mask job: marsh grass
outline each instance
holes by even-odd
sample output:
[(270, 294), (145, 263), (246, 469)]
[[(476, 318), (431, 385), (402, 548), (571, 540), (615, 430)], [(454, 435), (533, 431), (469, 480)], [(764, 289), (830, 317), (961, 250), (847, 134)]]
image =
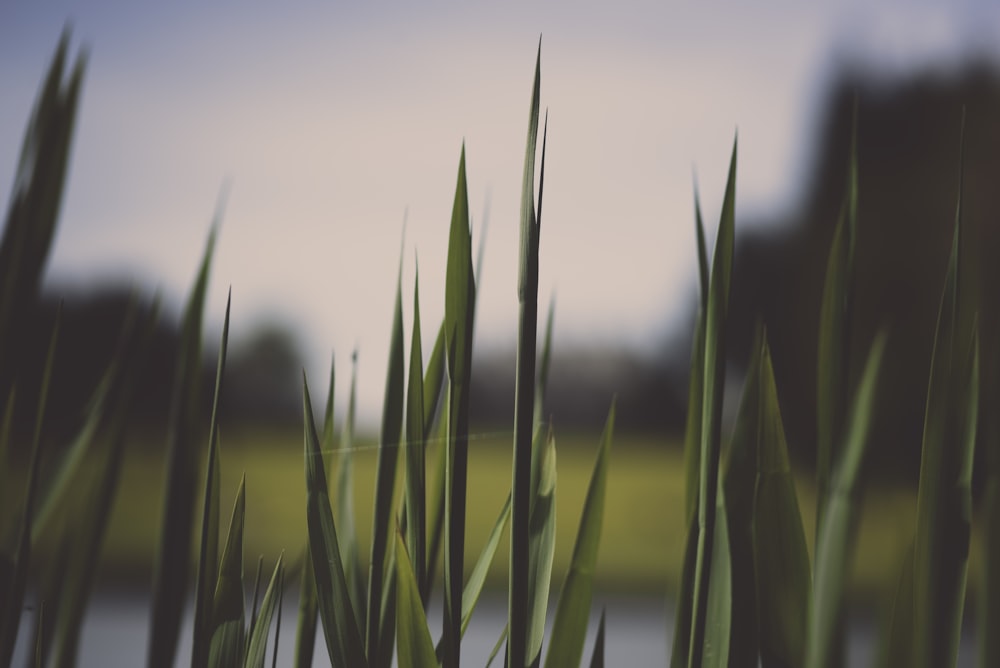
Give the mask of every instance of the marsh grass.
[[(843, 658), (846, 601), (859, 538), (864, 535), (865, 454), (883, 386), (881, 360), (893, 332), (880, 334), (863, 350), (850, 350), (858, 198), (856, 142), (852, 140), (844, 201), (827, 261), (817, 365), (818, 464), (813, 481), (805, 483), (791, 469), (767, 331), (760, 326), (732, 434), (723, 425), (726, 332), (735, 235), (737, 154), (735, 141), (711, 264), (697, 194), (695, 216), (700, 292), (682, 467), (656, 472), (655, 486), (674, 490), (658, 502), (676, 509), (684, 549), (660, 553), (641, 537), (651, 521), (633, 506), (621, 507), (610, 462), (616, 415), (613, 402), (593, 460), (574, 476), (557, 475), (557, 439), (544, 403), (555, 309), (550, 306), (541, 354), (537, 355), (538, 275), (547, 124), (543, 122), (536, 197), (535, 176), (541, 89), (540, 44), (532, 84), (522, 187), (518, 341), (513, 442), (501, 459), (512, 471), (510, 481), (494, 482), (494, 508), (469, 503), (468, 489), (478, 475), (471, 467), (469, 410), (476, 299), (481, 263), (474, 268), (464, 145), (459, 157), (445, 271), (445, 314), (430, 355), (424, 364), (419, 281), (414, 281), (412, 331), (403, 331), (402, 262), (397, 284), (381, 428), (372, 458), (359, 455), (354, 432), (355, 377), (340, 438), (333, 420), (336, 375), (331, 371), (322, 430), (317, 428), (308, 381), (303, 377), (303, 439), (294, 483), (282, 481), (279, 467), (240, 474), (227, 531), (221, 534), (220, 507), (235, 478), (222, 451), (218, 407), (224, 387), (230, 306), (227, 302), (209, 425), (199, 424), (198, 376), (206, 294), (219, 216), (217, 212), (183, 317), (165, 462), (161, 521), (139, 520), (135, 533), (158, 536), (147, 665), (174, 666), (183, 609), (195, 564), (192, 666), (262, 666), (275, 661), (287, 562), (297, 563), (300, 592), (294, 665), (311, 666), (318, 624), (332, 665), (356, 667), (459, 667), (462, 640), (499, 553), (507, 550), (508, 617), (490, 662), (503, 653), (506, 667), (581, 665), (601, 546), (642, 554), (663, 572), (680, 573), (671, 659), (672, 666), (836, 666)], [(41, 377), (26, 483), (16, 484), (9, 424), (21, 400), (8, 370), (55, 231), (84, 60), (81, 56), (64, 86), (69, 35), (63, 36), (33, 112), (0, 247), (0, 388), (5, 409), (0, 438), (0, 478), (5, 486), (0, 528), (0, 666), (11, 662), (29, 586), (38, 593), (32, 665), (73, 665), (88, 597), (112, 518), (123, 477), (128, 404), (156, 315), (136, 312), (123, 324), (118, 353), (94, 391), (88, 420), (43, 481), (39, 464), (60, 319)], [(964, 256), (960, 183), (951, 256), (943, 285), (927, 397), (919, 492), (915, 503), (903, 501), (915, 519), (878, 665), (954, 666), (972, 550), (971, 458), (983, 421), (989, 449), (980, 599), (982, 629), (997, 628), (1000, 479), (996, 416), (980, 409), (980, 385), (993, 388), (993, 339), (979, 335), (974, 266)], [(260, 556), (253, 584), (244, 576), (248, 537), (280, 501), (251, 502), (257, 488), (293, 488), (301, 523), (286, 535), (290, 559), (279, 548), (268, 578)], [(588, 665), (604, 665), (605, 615), (602, 611)], [(981, 666), (998, 663), (997, 635), (982, 631)], [(443, 602), (443, 628), (431, 630), (426, 609), (437, 591)], [(557, 510), (575, 484), (579, 509)], [(548, 602), (558, 600), (550, 633), (545, 635)], [(55, 558), (39, 559), (44, 540), (53, 541)], [(627, 528), (604, 526), (608, 507)], [(471, 553), (470, 517), (482, 539)], [(557, 559), (559, 538), (574, 546)], [(356, 495), (370, 497), (356, 513)]]

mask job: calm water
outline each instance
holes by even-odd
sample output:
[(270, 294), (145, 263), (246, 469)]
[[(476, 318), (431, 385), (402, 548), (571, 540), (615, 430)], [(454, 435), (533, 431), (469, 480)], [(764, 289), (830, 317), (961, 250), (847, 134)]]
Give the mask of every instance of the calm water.
[[(586, 643), (584, 664), (588, 666), (601, 606), (607, 606), (606, 661), (609, 666), (666, 666), (668, 657), (667, 628), (672, 629), (672, 611), (659, 597), (629, 598), (614, 597), (595, 601)], [(144, 665), (148, 632), (149, 606), (147, 597), (137, 594), (100, 592), (93, 598), (83, 630), (80, 658), (80, 667), (131, 668)], [(486, 596), (482, 599), (463, 640), (463, 665), (483, 667), (506, 622), (506, 598)], [(863, 620), (851, 626), (848, 666), (871, 666), (877, 642), (876, 630), (871, 620)], [(278, 665), (289, 665), (293, 654), (298, 595), (293, 591), (283, 606)], [(189, 665), (192, 618), (189, 610), (182, 630), (177, 666)], [(973, 668), (975, 647), (971, 633), (966, 633), (963, 637), (958, 666)], [(329, 666), (322, 629), (318, 629), (314, 666)], [(31, 625), (22, 623), (22, 631), (13, 665), (25, 665), (25, 633)], [(434, 638), (439, 635), (440, 612), (432, 612), (430, 624)], [(494, 665), (502, 665), (502, 655)]]

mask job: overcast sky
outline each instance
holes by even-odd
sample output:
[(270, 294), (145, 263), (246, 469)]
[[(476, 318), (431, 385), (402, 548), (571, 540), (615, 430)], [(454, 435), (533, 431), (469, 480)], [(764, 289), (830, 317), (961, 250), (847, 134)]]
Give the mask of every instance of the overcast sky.
[(985, 3), (845, 3), (803, 8), (793, 1), (749, 8), (736, 1), (680, 8), (664, 2), (572, 3), (336, 3), (206, 3), (186, 1), (170, 3), (5, 2), (0, 9), (0, 189), (9, 189), (22, 135), (38, 86), (65, 23), (72, 24), (74, 50), (85, 44), (90, 55), (59, 234), (49, 266), (50, 284), (122, 279), (165, 292), (177, 305), (191, 284), (222, 185), (231, 185), (212, 276), (208, 318), (214, 339), (222, 320), (226, 290), (232, 284), (234, 341), (268, 318), (278, 317), (294, 328), (317, 386), (334, 351), (342, 375), (355, 345), (361, 350), (360, 391), (367, 416), (378, 413), (400, 248), (404, 248), (405, 323), (410, 324), (415, 257), (419, 264), (426, 351), (442, 314), (447, 233), (460, 148), (465, 141), (476, 245), (488, 198), (489, 225), (477, 324), (477, 347), (513, 346), (515, 336), (518, 209), (531, 80), (539, 34), (542, 38), (542, 105), (550, 111), (541, 253), (541, 302), (557, 294), (556, 346), (620, 343), (648, 354), (663, 346), (674, 318), (688, 307), (694, 284), (692, 177), (696, 170), (709, 228), (715, 228), (732, 139), (739, 128), (738, 219), (792, 208), (813, 151), (811, 137), (837, 63), (860, 61), (890, 72), (956, 64), (972, 53), (994, 52), (1000, 12)]

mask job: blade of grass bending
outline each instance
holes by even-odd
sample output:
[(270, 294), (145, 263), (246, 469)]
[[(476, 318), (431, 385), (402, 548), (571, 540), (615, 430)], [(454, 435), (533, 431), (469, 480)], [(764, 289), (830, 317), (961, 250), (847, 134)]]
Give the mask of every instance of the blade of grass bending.
[[(408, 553), (412, 553), (412, 564), (417, 583), (427, 582), (425, 541), (426, 535), (426, 481), (424, 440), (423, 367), (419, 305), (419, 277), (415, 276), (413, 318), (406, 410), (406, 479), (407, 545)], [(426, 605), (430, 591), (420, 591), (420, 600)]]
[(243, 545), (246, 499), (245, 498), (245, 473), (239, 485), (221, 558), (213, 600), (212, 624), (213, 628), (209, 651), (209, 666), (230, 666), (243, 664), (245, 644), (244, 631), (244, 599), (243, 582), (244, 572)]
[(468, 626), (483, 589), (489, 569), (495, 557), (500, 541), (508, 526), (511, 508), (511, 496), (509, 492), (507, 498), (470, 575), (463, 592), (461, 633), (464, 634)]
[(245, 638), (245, 645), (244, 657), (249, 651), (249, 647), (250, 639), (256, 626), (258, 611), (258, 603), (260, 592), (261, 581), (263, 570), (263, 555), (259, 555), (255, 572), (254, 583), (252, 590), (252, 602), (249, 609), (250, 617)]
[(704, 384), (703, 388), (698, 511), (698, 537), (695, 567), (689, 661), (689, 668), (701, 665), (706, 621), (709, 580), (715, 531), (715, 517), (721, 438), (722, 404), (725, 375), (725, 322), (727, 313), (733, 254), (737, 145), (735, 139), (714, 254), (705, 324)]
[(430, 634), (417, 581), (408, 556), (401, 534), (397, 533), (396, 539), (397, 609), (396, 639), (399, 668), (438, 668), (438, 661)]
[(569, 570), (561, 590), (551, 633), (545, 668), (555, 668), (559, 666), (578, 666), (583, 656), (583, 647), (593, 594), (593, 582), (602, 530), (610, 450), (613, 435), (615, 416), (615, 403), (613, 402), (605, 425), (587, 492), (574, 547)]
[(520, 233), (520, 263), (518, 289), (519, 319), (515, 389), (515, 414), (512, 486), (512, 520), (510, 549), (508, 661), (511, 668), (522, 668), (531, 662), (528, 652), (530, 575), (529, 544), (532, 497), (531, 490), (531, 474), (535, 378), (537, 322), (537, 302), (540, 222), (536, 213), (534, 201), (535, 156), (538, 130), (540, 86), (540, 47), (539, 41), (530, 107), (522, 186)]
[(880, 367), (886, 343), (886, 337), (884, 331), (877, 336), (870, 350), (860, 383), (853, 400), (844, 443), (840, 450), (824, 509), (824, 525), (818, 537), (807, 643), (806, 668), (833, 668), (832, 658), (843, 653), (838, 645), (841, 641), (838, 630), (839, 620), (843, 618), (843, 600), (860, 510), (860, 475), (869, 443), (869, 432), (874, 415)]
[(221, 213), (221, 203), (208, 239), (195, 284), (189, 297), (183, 318), (168, 430), (167, 471), (159, 545), (155, 564), (147, 663), (150, 668), (167, 668), (173, 666), (183, 607), (188, 585), (192, 534), (191, 527), (194, 521), (196, 479), (197, 475), (199, 429), (197, 424), (200, 401), (201, 337), (203, 315), (211, 260)]
[(963, 292), (966, 280), (961, 266), (962, 178), (960, 174), (954, 237), (939, 314), (931, 363), (921, 460), (914, 559), (915, 657), (919, 666), (952, 666), (956, 661), (964, 600), (971, 520), (971, 463), (978, 406), (978, 341), (971, 315), (963, 305)]
[(303, 376), (304, 431), (305, 435), (305, 467), (307, 498), (307, 522), (309, 542), (316, 583), (319, 612), (331, 662), (337, 668), (363, 668), (368, 665), (364, 649), (364, 644), (349, 596), (333, 515), (330, 506), (329, 495), (318, 438), (316, 434), (307, 382)]
[(789, 460), (769, 347), (764, 336), (760, 374), (760, 434), (757, 453), (757, 477), (753, 516), (755, 565), (757, 588), (759, 650), (763, 667), (801, 665), (804, 659), (810, 591), (812, 582), (808, 550)]
[(463, 583), (469, 417), (469, 393), (472, 357), (472, 331), (476, 292), (473, 274), (465, 159), (465, 149), (463, 144), (460, 160), (450, 229), (446, 279), (445, 312), (445, 331), (449, 385), (448, 425), (444, 527), (444, 641), (443, 668), (454, 668), (459, 664), (461, 633), (461, 612)]
[(395, 486), (397, 465), (400, 457), (399, 446), (402, 434), (403, 418), (404, 375), (401, 288), (402, 257), (398, 274), (381, 428), (381, 442), (378, 452), (372, 535), (367, 604), (366, 647), (369, 664), (374, 668), (388, 664), (392, 657), (380, 657), (378, 651), (381, 626), (382, 601), (385, 585), (388, 578), (387, 559), (388, 542), (391, 537), (393, 518), (395, 507)]
[(842, 439), (848, 402), (848, 375), (851, 363), (850, 351), (852, 284), (854, 272), (854, 250), (857, 227), (857, 102), (855, 98), (852, 121), (852, 133), (848, 159), (848, 169), (846, 191), (835, 229), (828, 257), (821, 305), (817, 353), (817, 486), (816, 531), (815, 539), (818, 544), (833, 467), (839, 456), (835, 449)]
[(220, 478), (218, 409), (227, 351), (231, 301), (231, 288), (227, 301), (217, 366), (212, 415), (210, 422), (210, 438), (204, 494), (201, 537), (195, 593), (195, 606), (191, 664), (196, 667), (206, 665), (212, 632), (212, 600), (218, 577)]
[[(304, 556), (300, 584), (300, 596), (293, 665), (299, 668), (306, 668), (312, 665), (315, 641), (318, 605), (311, 553), (307, 546)], [(324, 448), (330, 451), (332, 447), (333, 436), (333, 415), (335, 380), (335, 364), (331, 360), (330, 379), (324, 422)], [(346, 551), (341, 544), (342, 557), (347, 560)], [(330, 453), (330, 462), (334, 461), (335, 455)]]
[(277, 606), (277, 601), (280, 596), (280, 583), (282, 578), (283, 566), (282, 562), (283, 558), (283, 553), (278, 559), (262, 601), (260, 610), (250, 635), (248, 650), (244, 664), (245, 668), (264, 668), (267, 643), (271, 622)]
[(605, 629), (606, 609), (602, 608), (601, 615), (590, 664), (590, 668), (604, 668), (605, 660)]
[(9, 563), (10, 575), (3, 584), (5, 596), (0, 606), (0, 665), (10, 665), (19, 628), (29, 572), (32, 541), (31, 534), (35, 501), (39, 479), (41, 455), (41, 436), (54, 362), (56, 345), (60, 328), (62, 306), (57, 311), (42, 378), (35, 428), (31, 448), (31, 457), (22, 513), (20, 530), (13, 554), (5, 559)]

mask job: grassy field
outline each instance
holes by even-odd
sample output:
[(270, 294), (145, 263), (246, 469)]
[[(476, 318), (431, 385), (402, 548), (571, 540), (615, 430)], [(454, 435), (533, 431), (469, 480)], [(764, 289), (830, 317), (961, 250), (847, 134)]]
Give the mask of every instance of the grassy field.
[[(612, 454), (603, 538), (600, 549), (598, 581), (603, 589), (635, 593), (652, 593), (676, 590), (683, 553), (683, 473), (681, 448), (644, 437), (618, 436)], [(258, 554), (270, 565), (283, 549), (293, 565), (298, 563), (305, 547), (305, 495), (301, 435), (294, 431), (236, 432), (224, 435), (222, 484), (224, 515), (228, 515), (241, 475), (247, 476), (247, 513), (246, 536), (248, 570)], [(145, 446), (129, 451), (104, 553), (102, 575), (107, 579), (138, 579), (147, 577), (157, 539), (163, 486), (163, 455)], [(901, 555), (912, 535), (915, 519), (915, 493), (902, 487), (881, 487), (870, 492), (863, 510), (859, 549), (854, 568), (854, 593), (868, 599), (881, 596), (894, 585)], [(470, 444), (469, 495), (467, 550), (471, 560), (486, 540), (510, 485), (511, 465), (510, 434), (477, 435)], [(596, 436), (557, 438), (557, 532), (555, 574), (566, 572), (597, 443)], [(355, 459), (356, 508), (361, 545), (369, 544), (376, 455), (373, 439), (363, 439)], [(812, 535), (815, 491), (809, 475), (798, 475), (798, 493), (807, 535)], [(491, 585), (498, 589), (506, 585), (506, 538), (491, 571)], [(973, 547), (970, 577), (975, 581), (978, 569), (978, 548)]]

